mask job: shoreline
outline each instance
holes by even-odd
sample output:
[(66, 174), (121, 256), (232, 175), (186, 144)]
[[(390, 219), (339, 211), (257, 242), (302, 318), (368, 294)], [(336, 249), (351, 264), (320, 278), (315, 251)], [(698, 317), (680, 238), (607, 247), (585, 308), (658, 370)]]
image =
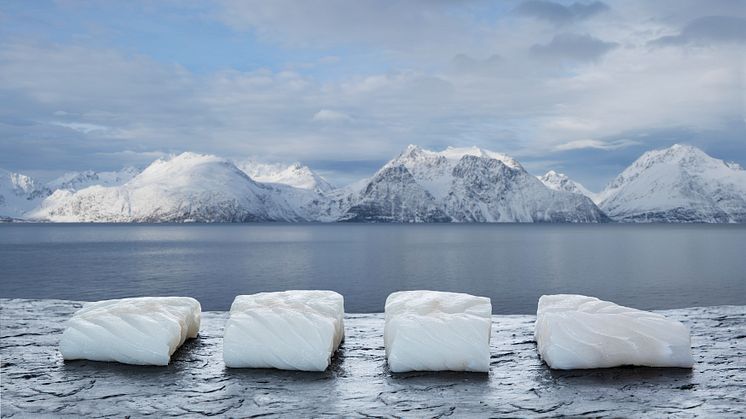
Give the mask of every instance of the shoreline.
[(543, 416), (547, 415), (642, 416), (657, 417), (682, 413), (688, 416), (736, 416), (746, 411), (746, 366), (741, 361), (746, 355), (746, 306), (699, 307), (658, 311), (685, 323), (692, 331), (692, 346), (696, 364), (692, 370), (680, 369), (631, 367), (596, 370), (551, 371), (537, 356), (533, 335), (533, 315), (493, 315), (490, 373), (390, 373), (383, 356), (383, 314), (345, 314), (346, 338), (327, 372), (317, 373), (268, 370), (226, 370), (222, 360), (222, 329), (228, 312), (204, 312), (200, 335), (175, 352), (168, 367), (145, 367), (86, 361), (63, 362), (56, 347), (65, 321), (82, 303), (64, 300), (0, 299), (0, 349), (2, 353), (2, 416), (44, 414), (79, 416), (98, 415), (228, 415), (235, 416), (285, 414), (302, 411), (309, 416), (331, 415), (430, 416)]

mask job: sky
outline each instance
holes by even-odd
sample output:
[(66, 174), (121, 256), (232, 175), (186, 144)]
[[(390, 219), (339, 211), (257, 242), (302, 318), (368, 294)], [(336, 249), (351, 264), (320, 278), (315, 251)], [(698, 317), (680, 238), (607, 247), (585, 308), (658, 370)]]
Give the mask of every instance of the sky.
[(678, 143), (697, 145), (710, 155), (746, 166), (746, 1), (713, 0), (551, 2), (543, 0), (513, 1), (378, 0), (260, 1), (245, 0), (189, 1), (53, 1), (1, 0), (0, 5), (0, 168), (46, 177), (73, 170), (112, 170), (132, 165), (142, 168), (157, 158), (185, 151), (215, 154), (226, 158), (305, 163), (339, 186), (370, 175), (410, 144), (437, 150), (450, 146), (475, 146), (510, 154), (534, 175), (557, 169), (596, 192), (645, 151)]

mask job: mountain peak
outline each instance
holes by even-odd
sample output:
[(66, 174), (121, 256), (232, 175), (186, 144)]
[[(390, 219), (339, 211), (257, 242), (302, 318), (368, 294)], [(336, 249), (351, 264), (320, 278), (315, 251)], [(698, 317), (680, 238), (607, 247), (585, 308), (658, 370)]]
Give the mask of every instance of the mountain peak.
[(539, 176), (539, 178), (543, 180), (556, 179), (570, 179), (565, 174), (557, 172), (554, 170), (548, 170), (543, 176)]
[(137, 176), (133, 180), (155, 176), (160, 176), (166, 173), (170, 173), (174, 175), (178, 173), (193, 173), (192, 169), (198, 166), (205, 165), (212, 163), (222, 164), (229, 163), (227, 160), (217, 156), (192, 152), (184, 152), (177, 155), (173, 155), (166, 158), (159, 158), (147, 167)]
[(500, 161), (512, 168), (517, 168), (521, 166), (515, 159), (505, 154), (483, 149), (477, 146), (465, 147), (453, 147), (449, 146), (443, 151), (439, 153), (441, 155), (447, 158), (454, 159), (459, 159), (465, 156), (473, 156), (483, 158), (495, 159)]
[(307, 166), (297, 162), (288, 165), (279, 163), (264, 163), (249, 159), (242, 161), (236, 162), (236, 166), (252, 179), (258, 182), (278, 184), (285, 185), (300, 189), (310, 190), (322, 193), (331, 191), (334, 187), (325, 179)]
[(166, 160), (172, 162), (184, 161), (197, 160), (206, 160), (210, 161), (219, 160), (225, 160), (221, 158), (214, 155), (198, 153), (196, 152), (187, 151), (173, 156)]
[(411, 152), (411, 151), (420, 150), (421, 148), (420, 146), (413, 144), (408, 144), (404, 151), (404, 153)]
[(686, 144), (680, 143), (676, 143), (669, 147), (670, 150), (697, 151), (701, 151), (701, 149), (697, 148), (697, 147)]
[(651, 163), (661, 162), (680, 161), (687, 158), (697, 157), (702, 158), (712, 158), (700, 149), (694, 146), (677, 143), (667, 148), (652, 150), (645, 153), (637, 160), (642, 163), (653, 162)]
[(550, 189), (558, 191), (564, 191), (573, 193), (583, 195), (595, 200), (596, 194), (591, 192), (581, 184), (572, 180), (566, 175), (550, 169), (545, 175), (537, 177), (544, 185)]
[(405, 149), (399, 156), (390, 163), (400, 163), (404, 161), (415, 159), (432, 159), (443, 158), (452, 162), (456, 162), (465, 156), (473, 156), (481, 158), (495, 159), (500, 161), (509, 167), (514, 169), (522, 167), (517, 161), (508, 155), (480, 148), (476, 146), (466, 147), (455, 147), (449, 146), (441, 151), (434, 151), (426, 149), (416, 145), (410, 144)]
[(479, 147), (475, 146), (463, 147), (459, 147), (447, 146), (440, 154), (447, 156), (461, 157), (465, 155), (470, 155), (480, 157), (487, 157), (490, 152)]
[(399, 155), (397, 159), (414, 158), (421, 154), (425, 150), (420, 147), (420, 146), (413, 144), (409, 144)]

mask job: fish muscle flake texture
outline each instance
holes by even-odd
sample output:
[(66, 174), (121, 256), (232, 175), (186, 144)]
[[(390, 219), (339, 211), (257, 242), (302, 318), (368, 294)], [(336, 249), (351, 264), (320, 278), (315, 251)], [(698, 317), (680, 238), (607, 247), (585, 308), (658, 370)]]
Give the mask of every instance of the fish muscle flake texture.
[(614, 367), (628, 365), (658, 367), (674, 367), (691, 368), (694, 362), (692, 357), (690, 331), (684, 324), (659, 314), (626, 307), (592, 297), (560, 294), (543, 296), (539, 299), (535, 332), (539, 354), (549, 367), (556, 369), (581, 369)]
[(223, 353), (225, 366), (236, 368), (274, 368), (288, 370), (323, 371), (329, 366), (331, 359), (344, 337), (344, 298), (334, 291), (283, 291), (237, 296), (231, 306), (230, 315), (225, 328)]
[(60, 352), (65, 360), (84, 359), (98, 361), (113, 361), (127, 364), (146, 365), (168, 365), (171, 356), (187, 339), (196, 337), (199, 331), (201, 312), (200, 304), (196, 299), (185, 297), (138, 297), (94, 302), (85, 304), (83, 308), (77, 311), (68, 322), (60, 342)]
[(489, 298), (473, 296), (468, 294), (431, 291), (403, 291), (393, 293), (387, 298), (385, 309), (384, 341), (389, 368), (393, 372), (420, 371), (439, 371), (443, 370), (460, 371), (488, 372), (490, 359), (491, 303)]

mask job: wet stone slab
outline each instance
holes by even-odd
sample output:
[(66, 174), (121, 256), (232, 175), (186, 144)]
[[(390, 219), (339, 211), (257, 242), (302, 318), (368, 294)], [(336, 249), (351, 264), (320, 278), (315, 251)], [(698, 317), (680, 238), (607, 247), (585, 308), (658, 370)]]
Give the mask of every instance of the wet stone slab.
[(727, 306), (663, 311), (666, 315), (684, 322), (692, 329), (695, 369), (622, 368), (563, 372), (549, 370), (538, 358), (533, 337), (534, 316), (493, 316), (491, 371), (487, 374), (471, 373), (390, 373), (386, 368), (382, 335), (384, 322), (381, 314), (348, 315), (345, 320), (347, 337), (329, 370), (323, 373), (286, 372), (270, 370), (227, 370), (222, 363), (221, 338), (227, 312), (204, 312), (200, 336), (178, 349), (168, 367), (142, 367), (86, 361), (63, 362), (57, 348), (64, 322), (81, 304), (76, 302), (53, 300), (0, 300), (1, 414), (5, 417), (41, 414), (59, 416), (228, 416), (237, 417), (292, 416), (469, 417), (628, 416), (734, 417), (746, 415), (746, 306)]

